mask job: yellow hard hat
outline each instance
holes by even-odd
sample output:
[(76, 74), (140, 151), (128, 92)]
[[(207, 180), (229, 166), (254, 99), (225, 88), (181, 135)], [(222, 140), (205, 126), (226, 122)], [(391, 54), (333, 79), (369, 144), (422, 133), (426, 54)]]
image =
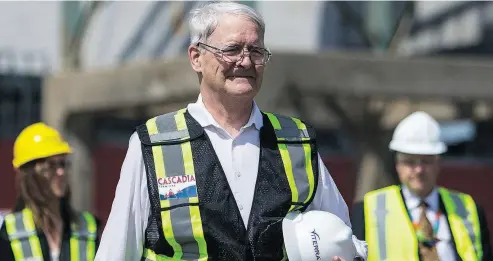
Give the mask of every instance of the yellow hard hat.
[(13, 163), (14, 167), (17, 168), (31, 161), (56, 155), (64, 154), (68, 154), (72, 152), (71, 148), (67, 142), (63, 140), (63, 139), (57, 130), (43, 123), (34, 123), (21, 131), (14, 144), (14, 149), (13, 156), (14, 154)]

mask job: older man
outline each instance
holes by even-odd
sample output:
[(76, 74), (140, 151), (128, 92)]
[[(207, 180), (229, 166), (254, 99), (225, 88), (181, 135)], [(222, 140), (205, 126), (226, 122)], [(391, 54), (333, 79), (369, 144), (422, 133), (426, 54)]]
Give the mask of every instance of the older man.
[[(190, 23), (191, 41), (188, 51), (190, 62), (199, 79), (200, 93), (198, 100), (184, 109), (150, 119), (131, 136), (128, 151), (121, 170), (121, 174), (110, 216), (104, 232), (96, 260), (252, 260), (281, 260), (285, 257), (281, 221), (289, 211), (324, 210), (335, 214), (350, 225), (347, 207), (317, 152), (313, 129), (297, 119), (260, 111), (254, 101), (262, 83), (263, 73), (271, 54), (264, 46), (265, 25), (261, 17), (252, 9), (244, 5), (229, 2), (207, 4), (191, 13)], [(359, 256), (366, 258), (365, 244), (353, 237)]]
[(355, 234), (360, 238), (366, 238), (369, 247), (368, 260), (376, 260), (435, 261), (439, 260), (454, 261), (480, 261), (493, 260), (489, 238), (489, 233), (484, 212), (469, 195), (437, 186), (437, 180), (439, 173), (440, 155), (446, 151), (446, 146), (440, 139), (440, 131), (438, 122), (425, 112), (414, 112), (399, 123), (394, 132), (393, 138), (389, 146), (391, 150), (395, 152), (396, 166), (401, 186), (391, 186), (367, 193), (363, 201), (356, 204), (351, 216)]

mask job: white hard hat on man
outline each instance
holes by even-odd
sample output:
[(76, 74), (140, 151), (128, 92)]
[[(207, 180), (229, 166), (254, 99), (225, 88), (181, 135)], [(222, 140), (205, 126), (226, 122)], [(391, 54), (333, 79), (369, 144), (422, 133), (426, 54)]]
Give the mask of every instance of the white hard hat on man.
[(409, 115), (398, 124), (393, 134), (392, 140), (389, 145), (389, 148), (394, 151), (407, 154), (422, 155), (437, 155), (447, 152), (447, 145), (441, 141), (440, 132), (440, 127), (438, 123), (435, 119), (425, 112), (418, 111)]

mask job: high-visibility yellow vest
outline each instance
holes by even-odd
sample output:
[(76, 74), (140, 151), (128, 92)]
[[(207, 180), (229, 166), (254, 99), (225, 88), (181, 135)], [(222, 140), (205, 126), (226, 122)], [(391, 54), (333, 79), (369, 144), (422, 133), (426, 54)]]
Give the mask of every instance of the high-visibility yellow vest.
[[(419, 261), (418, 250), (418, 244), (414, 229), (407, 210), (400, 192), (400, 186), (394, 185), (367, 193), (364, 198), (365, 231), (366, 239), (368, 246), (368, 261)], [(457, 251), (462, 260), (473, 261), (480, 261), (482, 257), (482, 250), (479, 220), (475, 203), (471, 196), (466, 194), (453, 191), (440, 187), (438, 190), (445, 207), (450, 228), (456, 245)]]
[[(12, 250), (16, 261), (28, 260), (36, 260), (43, 261), (43, 255), (39, 239), (31, 210), (26, 208), (21, 211), (9, 214), (5, 218), (5, 224), (8, 236), (11, 243)], [(80, 220), (79, 224), (71, 224), (70, 253), (70, 261), (93, 261), (95, 257), (96, 245), (97, 227), (95, 218), (87, 212), (82, 212), (80, 215)]]
[[(144, 145), (143, 154), (145, 162), (154, 162), (146, 165), (149, 181), (149, 173), (155, 172), (155, 179), (162, 182), (177, 181), (195, 181), (194, 156), (199, 151), (192, 151), (190, 142), (196, 138), (193, 130), (188, 130), (185, 114), (185, 109), (156, 117), (147, 121), (144, 130), (139, 130), (139, 136)], [(271, 113), (265, 113), (274, 129), (277, 145), (291, 193), (291, 200), (292, 204), (288, 211), (299, 210), (307, 206), (314, 196), (319, 174), (314, 172), (318, 167), (313, 168), (313, 157), (317, 155), (313, 149), (314, 136), (310, 136), (306, 126), (298, 119), (276, 115)], [(143, 252), (143, 259), (147, 261), (210, 260), (218, 260), (208, 253), (208, 244), (205, 239), (201, 214), (199, 205), (201, 201), (195, 188), (187, 187), (188, 198), (165, 199), (160, 192), (160, 201), (162, 225), (162, 231), (165, 239), (172, 248), (174, 256), (157, 255), (152, 249), (146, 247)], [(187, 205), (186, 209), (173, 212), (166, 210), (175, 209), (180, 206)], [(146, 139), (150, 142), (151, 146), (145, 144)], [(278, 251), (276, 248), (270, 251)]]

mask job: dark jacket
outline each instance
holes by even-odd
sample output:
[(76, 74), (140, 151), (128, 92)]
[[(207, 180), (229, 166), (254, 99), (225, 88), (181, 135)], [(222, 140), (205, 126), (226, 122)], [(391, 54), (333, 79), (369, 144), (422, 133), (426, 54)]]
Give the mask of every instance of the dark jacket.
[[(61, 213), (64, 224), (63, 231), (63, 235), (61, 240), (61, 244), (59, 260), (62, 261), (70, 261), (70, 238), (71, 234), (70, 227), (70, 211), (67, 203), (62, 203)], [(13, 253), (4, 222), (0, 229), (0, 260), (5, 261), (15, 261)], [(43, 255), (44, 261), (51, 261), (51, 257), (49, 245), (46, 237), (42, 230), (38, 229), (37, 231)], [(96, 252), (99, 245), (99, 238), (100, 220), (96, 218), (96, 222), (98, 230), (98, 235), (96, 239)], [(14, 212), (20, 211), (24, 208), (23, 204), (17, 204), (14, 210)]]
[[(364, 204), (362, 201), (355, 204), (352, 209), (350, 217), (354, 235), (361, 240), (365, 240), (365, 227)], [(483, 210), (480, 206), (476, 204), (480, 224), (481, 234), (481, 239), (483, 250), (483, 257), (482, 261), (493, 261), (493, 257), (490, 242), (490, 237), (485, 214)], [(442, 200), (439, 195), (439, 201), (440, 210), (444, 215), (448, 215), (446, 211)], [(452, 237), (452, 243), (454, 247), (456, 259), (458, 261), (468, 261), (466, 260), (462, 260), (458, 254), (455, 247), (455, 242)], [(450, 230), (450, 223), (448, 226)], [(451, 234), (453, 238), (453, 234), (451, 233)], [(402, 191), (401, 196), (402, 198)]]

